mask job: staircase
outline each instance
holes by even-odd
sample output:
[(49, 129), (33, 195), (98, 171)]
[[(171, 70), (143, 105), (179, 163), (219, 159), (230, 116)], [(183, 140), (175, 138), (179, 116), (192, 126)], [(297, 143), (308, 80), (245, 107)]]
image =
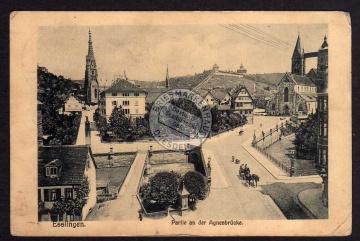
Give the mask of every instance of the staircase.
[(202, 85), (212, 78), (213, 74), (214, 73), (210, 73), (203, 81), (200, 82), (202, 83), (200, 83), (192, 89), (192, 91), (196, 91), (197, 89), (201, 87), (201, 85)]
[(318, 175), (317, 171), (315, 170), (317, 169), (303, 169), (299, 170), (295, 170), (294, 176), (303, 176)]

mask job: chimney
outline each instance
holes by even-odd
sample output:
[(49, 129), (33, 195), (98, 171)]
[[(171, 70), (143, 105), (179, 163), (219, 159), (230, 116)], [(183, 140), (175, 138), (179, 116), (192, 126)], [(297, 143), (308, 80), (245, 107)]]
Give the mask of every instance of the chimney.
[(89, 146), (91, 145), (91, 134), (90, 123), (88, 119), (88, 116), (86, 116), (85, 127), (85, 135), (86, 145)]

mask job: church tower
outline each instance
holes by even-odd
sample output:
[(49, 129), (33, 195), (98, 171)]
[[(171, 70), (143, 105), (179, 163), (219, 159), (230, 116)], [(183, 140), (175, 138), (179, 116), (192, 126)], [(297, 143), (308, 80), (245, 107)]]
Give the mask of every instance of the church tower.
[(328, 46), (327, 39), (326, 35), (325, 35), (323, 44), (321, 46), (318, 53), (317, 70), (318, 74), (318, 78), (323, 79), (328, 67)]
[(96, 63), (92, 45), (91, 32), (89, 28), (89, 30), (88, 53), (86, 57), (86, 61), (85, 80), (85, 85), (84, 87), (86, 91), (86, 96), (87, 96), (86, 100), (87, 104), (96, 104), (98, 103), (99, 95), (99, 86), (97, 78), (98, 77)]
[(299, 34), (298, 37), (295, 48), (293, 53), (292, 60), (292, 69), (291, 73), (297, 75), (304, 75), (305, 73), (305, 68), (304, 51), (301, 49), (300, 36)]
[(166, 89), (169, 89), (170, 85), (170, 82), (168, 70), (168, 66), (167, 64), (166, 76), (165, 83)]

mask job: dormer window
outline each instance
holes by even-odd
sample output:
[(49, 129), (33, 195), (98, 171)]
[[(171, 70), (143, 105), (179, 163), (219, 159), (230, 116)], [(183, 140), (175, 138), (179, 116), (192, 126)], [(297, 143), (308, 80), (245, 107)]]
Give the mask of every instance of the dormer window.
[(50, 162), (46, 165), (45, 166), (46, 176), (51, 178), (59, 176), (62, 165), (61, 161), (58, 159), (56, 159)]

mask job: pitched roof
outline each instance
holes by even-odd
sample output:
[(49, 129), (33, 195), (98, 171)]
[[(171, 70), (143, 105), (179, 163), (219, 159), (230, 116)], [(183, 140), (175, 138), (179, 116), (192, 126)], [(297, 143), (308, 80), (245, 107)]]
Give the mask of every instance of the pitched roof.
[(303, 55), (303, 53), (301, 49), (300, 36), (298, 35), (297, 41), (295, 46), (292, 58), (297, 57), (302, 57)]
[(294, 80), (296, 84), (303, 85), (307, 86), (316, 87), (316, 86), (308, 77), (299, 75), (292, 74), (290, 75), (293, 80)]
[(77, 101), (82, 102), (79, 97), (74, 94), (75, 93), (72, 93), (68, 94), (65, 100), (66, 103), (72, 95)]
[(122, 79), (118, 79), (113, 85), (103, 92), (108, 93), (121, 93), (126, 92), (124, 93), (134, 92), (138, 92), (147, 93), (146, 91), (135, 85), (126, 80)]
[[(38, 168), (38, 185), (41, 186), (70, 185), (76, 184), (80, 184), (82, 180), (84, 174), (88, 153), (91, 152), (90, 148), (86, 146), (58, 146), (54, 147), (39, 147)], [(58, 178), (50, 178), (46, 177), (45, 166), (51, 163), (61, 164), (61, 171)]]
[(329, 48), (328, 47), (327, 38), (325, 34), (323, 45), (322, 43), (322, 45), (320, 49), (321, 50)]
[(211, 91), (209, 91), (203, 96), (201, 97), (205, 98), (209, 93), (214, 99), (215, 100), (219, 102), (221, 100), (215, 96)]
[(313, 93), (302, 93), (298, 95), (303, 99), (308, 102), (316, 102), (317, 100), (317, 94)]
[(252, 95), (250, 93), (246, 87), (244, 86), (239, 86), (235, 87), (233, 90), (232, 89), (230, 93), (232, 98), (236, 98), (239, 94), (239, 92), (243, 89), (245, 89), (251, 99), (253, 99)]

